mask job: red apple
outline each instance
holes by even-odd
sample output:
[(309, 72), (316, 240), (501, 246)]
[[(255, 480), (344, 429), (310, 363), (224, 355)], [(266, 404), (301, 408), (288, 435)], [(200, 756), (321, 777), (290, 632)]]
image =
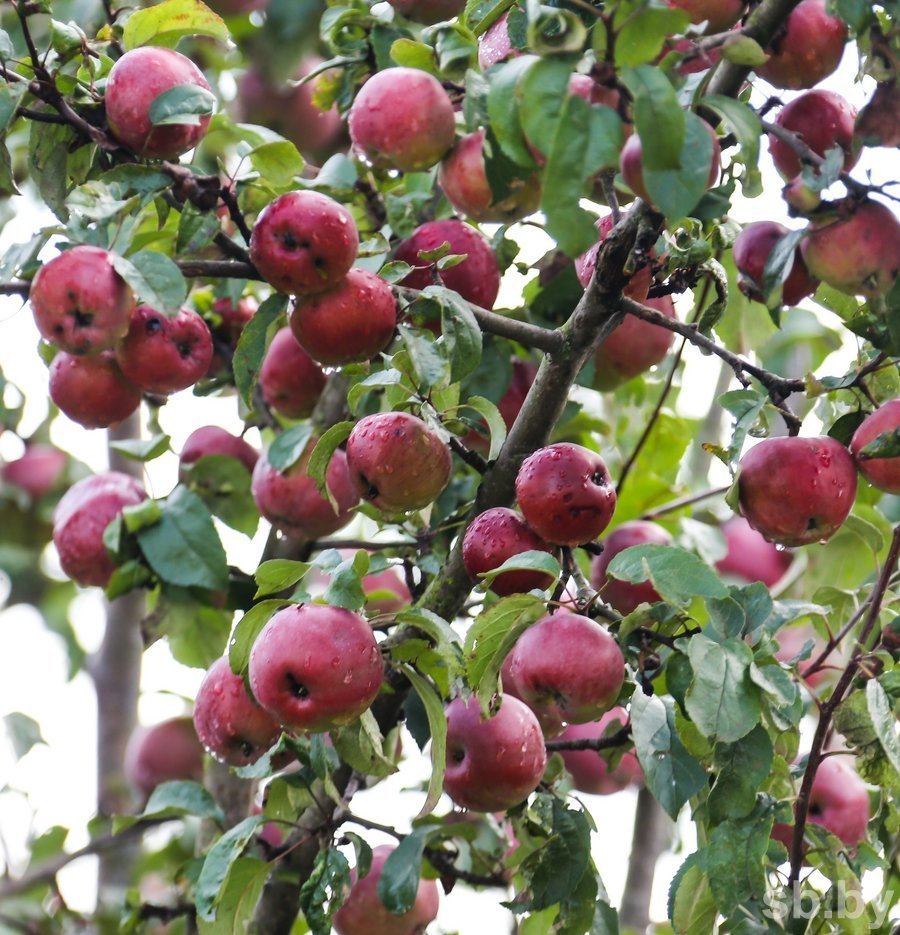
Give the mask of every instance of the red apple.
[[(755, 301), (766, 302), (763, 288), (765, 265), (776, 244), (790, 232), (787, 227), (775, 221), (757, 221), (745, 225), (738, 235), (733, 246), (733, 258), (739, 274), (739, 285), (742, 292)], [(811, 276), (799, 250), (795, 248), (791, 269), (782, 287), (782, 305), (795, 306), (804, 298), (813, 295), (818, 285), (818, 280)]]
[(822, 437), (776, 437), (763, 440), (748, 450), (739, 462), (738, 483), (741, 512), (752, 526), (771, 542), (792, 547), (828, 540), (848, 517), (856, 492), (856, 470), (854, 461), (847, 449), (833, 438)]
[(776, 635), (778, 647), (774, 654), (775, 658), (787, 664), (798, 655), (810, 640), (813, 644), (810, 658), (797, 664), (798, 674), (808, 686), (815, 687), (828, 676), (832, 666), (837, 665), (843, 666), (843, 660), (840, 652), (836, 649), (828, 660), (829, 668), (824, 667), (809, 675), (807, 673), (813, 660), (819, 657), (826, 647), (826, 643), (810, 624), (804, 624), (797, 626), (789, 626), (780, 628)]
[(591, 568), (591, 583), (601, 594), (604, 600), (620, 613), (627, 615), (643, 603), (653, 603), (662, 600), (650, 581), (633, 583), (608, 577), (606, 571), (613, 558), (625, 549), (645, 544), (672, 545), (672, 537), (664, 528), (653, 522), (636, 520), (623, 523), (603, 540), (603, 552), (592, 559)]
[(124, 376), (112, 351), (78, 357), (60, 350), (52, 361), (49, 374), (49, 395), (53, 402), (71, 420), (89, 429), (106, 428), (120, 422), (138, 409), (143, 392)]
[(503, 811), (520, 803), (537, 788), (542, 778), (546, 763), (546, 752), (540, 726), (533, 712), (522, 702), (512, 696), (504, 696), (499, 709), (492, 718), (482, 719), (478, 703), (473, 696), (466, 700), (457, 697), (447, 706), (447, 754), (444, 789), (453, 802), (463, 808), (480, 812)]
[(358, 152), (374, 166), (408, 172), (425, 170), (437, 164), (451, 146), (455, 135), (455, 115), (451, 100), (439, 81), (428, 72), (406, 67), (391, 67), (370, 76), (358, 92), (348, 113), (348, 126), (351, 139)]
[[(477, 583), (479, 574), (494, 570), (511, 558), (525, 551), (544, 551), (552, 554), (552, 548), (526, 525), (525, 521), (513, 510), (502, 507), (485, 510), (471, 522), (465, 532), (462, 549), (463, 563), (470, 578)], [(538, 571), (521, 570), (504, 572), (493, 579), (489, 589), (500, 596), (550, 587), (554, 580), (552, 576)]]
[(365, 610), (371, 615), (393, 614), (408, 608), (412, 602), (412, 596), (406, 582), (395, 565), (380, 572), (366, 575), (362, 579), (362, 588), (366, 597)]
[(4, 463), (0, 469), (0, 476), (3, 482), (24, 491), (33, 499), (37, 499), (54, 490), (60, 483), (64, 476), (69, 457), (67, 453), (49, 444), (35, 443), (26, 443), (25, 450), (21, 457)]
[(860, 111), (857, 118), (855, 129), (856, 138), (859, 144), (871, 147), (882, 147), (893, 148), (900, 147), (900, 83), (895, 79), (879, 82), (870, 100)]
[(352, 611), (328, 605), (306, 604), (285, 607), (270, 618), (254, 642), (249, 658), (249, 680), (251, 689), (259, 704), (284, 726), (297, 731), (318, 733), (352, 723), (371, 706), (383, 681), (384, 664), (371, 627), (362, 617)]
[(565, 723), (582, 723), (596, 719), (613, 706), (623, 685), (625, 674), (624, 657), (617, 643), (604, 627), (588, 617), (562, 610), (539, 620), (521, 635), (509, 655), (505, 674), (515, 694), (534, 711), (546, 736), (558, 734)]
[(103, 541), (103, 535), (107, 526), (127, 506), (135, 505), (147, 499), (147, 494), (139, 481), (124, 473), (109, 471), (84, 478), (73, 485), (58, 502), (53, 515), (53, 539), (62, 569), (67, 576), (83, 586), (106, 586), (116, 567), (109, 555)]
[(334, 288), (314, 296), (298, 297), (290, 318), (290, 327), (295, 339), (312, 359), (327, 366), (337, 366), (370, 360), (389, 344), (395, 332), (397, 313), (396, 301), (389, 283), (374, 273), (359, 269), (352, 269)]
[(162, 159), (174, 159), (196, 146), (206, 134), (211, 115), (185, 116), (183, 122), (154, 125), (151, 118), (152, 106), (159, 96), (180, 86), (191, 85), (211, 94), (211, 88), (200, 69), (188, 58), (173, 49), (156, 46), (144, 46), (126, 51), (114, 64), (107, 78), (105, 94), (106, 117), (112, 136), (140, 156)]
[(706, 22), (705, 34), (711, 34), (723, 32), (731, 28), (743, 14), (746, 4), (741, 0), (668, 0), (668, 6), (682, 10), (689, 15), (691, 23), (696, 24)]
[(880, 490), (893, 494), (900, 494), (900, 456), (880, 458), (865, 458), (860, 455), (862, 449), (880, 435), (894, 432), (894, 436), (900, 438), (900, 399), (893, 399), (886, 402), (866, 417), (856, 430), (851, 441), (850, 448), (858, 469), (869, 483)]
[[(631, 786), (640, 786), (643, 781), (643, 773), (633, 749), (624, 753), (616, 766), (611, 770), (608, 761), (596, 750), (562, 750), (561, 754), (575, 790), (584, 793), (600, 795), (609, 795)], [(603, 715), (599, 720), (580, 724), (570, 724), (559, 736), (560, 740), (600, 739), (626, 724), (629, 717), (623, 707), (615, 707)]]
[(509, 11), (505, 11), (478, 39), (478, 64), (484, 72), (493, 65), (512, 57), (520, 55), (522, 50), (513, 46), (508, 31), (508, 21)]
[[(481, 232), (457, 219), (428, 221), (416, 229), (410, 238), (401, 242), (395, 250), (394, 258), (416, 267), (401, 281), (400, 285), (421, 290), (432, 284), (442, 284), (458, 293), (465, 300), (483, 308), (491, 309), (497, 297), (500, 285), (500, 274), (495, 254), (488, 240)], [(466, 258), (458, 264), (445, 270), (439, 270), (434, 262), (422, 260), (418, 255), (420, 251), (433, 251), (445, 243), (449, 244), (449, 254), (465, 254)]]
[(345, 207), (327, 196), (311, 190), (291, 191), (274, 199), (259, 215), (251, 235), (250, 258), (264, 279), (280, 292), (307, 295), (327, 290), (341, 281), (353, 265), (358, 253), (359, 237), (353, 217)]
[(388, 0), (395, 10), (408, 19), (421, 24), (430, 25), (451, 19), (463, 12), (465, 5), (465, 0)]
[(219, 761), (235, 766), (246, 766), (258, 760), (278, 739), (281, 733), (281, 726), (249, 695), (241, 675), (232, 671), (227, 657), (223, 656), (216, 660), (209, 668), (198, 690), (194, 705), (193, 720), (197, 735), (206, 750)]
[(144, 798), (148, 797), (158, 785), (166, 781), (184, 780), (203, 781), (204, 751), (190, 717), (174, 717), (148, 727), (139, 727), (132, 733), (126, 748), (124, 760), (124, 773), (129, 783)]
[(452, 465), (450, 450), (443, 440), (419, 418), (405, 412), (383, 412), (364, 417), (354, 427), (347, 441), (347, 462), (353, 484), (360, 495), (381, 510), (396, 513), (424, 508), (435, 500), (449, 482)]
[(190, 387), (208, 372), (213, 353), (212, 336), (206, 323), (198, 313), (188, 308), (183, 308), (173, 317), (169, 317), (146, 305), (139, 305), (132, 314), (128, 332), (116, 351), (117, 360), (124, 376), (142, 391), (154, 394), (165, 395)]
[(725, 538), (727, 551), (725, 557), (716, 563), (715, 567), (724, 577), (736, 579), (740, 584), (747, 584), (759, 581), (770, 588), (780, 581), (791, 564), (793, 556), (789, 551), (777, 547), (752, 527), (743, 516), (735, 515), (725, 522), (721, 528)]
[(371, 866), (367, 875), (359, 879), (355, 870), (351, 872), (351, 891), (333, 918), (334, 929), (340, 935), (418, 935), (425, 932), (426, 928), (437, 916), (439, 905), (439, 891), (436, 881), (420, 879), (412, 908), (400, 915), (390, 912), (381, 901), (377, 893), (378, 884), (385, 862), (396, 847), (389, 845), (383, 845), (373, 849)]
[(592, 541), (608, 526), (615, 508), (616, 493), (604, 461), (597, 453), (581, 446), (569, 443), (558, 443), (536, 450), (522, 463), (515, 482), (516, 496), (526, 522), (538, 535), (551, 544), (573, 546)]
[(213, 355), (206, 377), (214, 377), (230, 368), (231, 358), (244, 328), (256, 312), (258, 306), (254, 298), (244, 297), (235, 304), (228, 298), (219, 298), (212, 304), (213, 319), (208, 321), (214, 344)]
[[(590, 249), (575, 259), (575, 268), (579, 281), (583, 287), (587, 288), (595, 270), (599, 249), (612, 230), (615, 224), (614, 217), (610, 214), (597, 219), (596, 225), (598, 232), (598, 240)], [(652, 280), (652, 271), (649, 265), (645, 265), (636, 270), (623, 291), (625, 295), (639, 302), (644, 302), (647, 298)]]
[[(853, 143), (856, 109), (838, 93), (824, 90), (811, 90), (795, 98), (783, 107), (776, 119), (776, 124), (784, 129), (792, 132), (816, 154), (823, 157), (829, 149), (840, 147), (844, 154), (843, 169), (848, 172), (855, 164), (859, 155), (854, 150)], [(769, 151), (777, 170), (785, 180), (790, 180), (801, 173), (802, 165), (800, 158), (788, 143), (769, 134)]]
[(859, 294), (872, 298), (886, 294), (893, 286), (900, 271), (900, 221), (890, 208), (879, 202), (867, 201), (857, 204), (849, 200), (838, 206), (839, 214), (838, 218), (822, 218), (811, 223), (808, 235), (800, 244), (801, 253), (811, 273), (841, 292), (853, 295)]
[(114, 269), (112, 256), (108, 251), (92, 246), (76, 246), (60, 254), (42, 265), (32, 281), (29, 298), (36, 325), (42, 337), (59, 348), (73, 354), (93, 353), (110, 348), (126, 334), (135, 300), (130, 288)]
[(259, 374), (259, 387), (266, 404), (274, 410), (291, 419), (303, 419), (311, 415), (327, 381), (327, 377), (322, 369), (298, 343), (289, 327), (284, 327), (275, 334), (266, 352)]
[(259, 457), (259, 452), (241, 437), (233, 435), (219, 426), (207, 425), (194, 430), (184, 442), (179, 457), (179, 463), (181, 467), (193, 464), (202, 457), (218, 455), (236, 458), (247, 468), (248, 472), (252, 472)]
[(819, 763), (812, 785), (809, 802), (808, 822), (820, 825), (836, 836), (846, 845), (854, 847), (865, 840), (871, 813), (869, 796), (866, 787), (846, 757), (833, 755), (825, 758)]

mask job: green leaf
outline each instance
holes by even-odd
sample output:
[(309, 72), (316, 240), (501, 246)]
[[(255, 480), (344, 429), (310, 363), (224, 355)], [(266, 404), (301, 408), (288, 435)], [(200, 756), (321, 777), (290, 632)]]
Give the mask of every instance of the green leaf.
[(717, 770), (717, 777), (709, 796), (708, 802), (711, 818), (717, 823), (727, 819), (745, 818), (755, 808), (757, 792), (770, 773), (774, 756), (773, 744), (762, 725), (758, 725), (739, 742), (715, 745), (714, 765)]
[[(682, 165), (682, 157), (688, 140), (686, 116), (680, 105), (674, 88), (664, 73), (660, 69), (647, 65), (641, 65), (632, 69), (624, 69), (621, 79), (633, 96), (635, 125), (642, 147), (642, 164), (646, 181), (649, 170), (679, 170)], [(648, 189), (655, 199), (655, 194), (648, 184)]]
[(150, 566), (164, 582), (185, 587), (198, 587), (214, 590), (225, 589), (228, 584), (228, 568), (225, 552), (208, 510), (199, 497), (180, 484), (166, 499), (159, 522), (138, 532), (137, 537), (141, 549)]
[(288, 297), (280, 294), (271, 294), (259, 307), (241, 333), (232, 361), (236, 387), (245, 405), (249, 408), (253, 409), (253, 396), (259, 373), (268, 343), (270, 329), (274, 331), (274, 327), (287, 306)]
[(488, 78), (490, 85), (487, 100), (487, 108), (491, 127), (503, 153), (517, 165), (527, 168), (533, 167), (535, 163), (520, 124), (518, 111), (511, 104), (516, 98), (516, 87), (519, 81), (540, 59), (532, 55), (521, 55), (491, 69)]
[(407, 37), (403, 37), (394, 41), (390, 49), (390, 58), (399, 66), (413, 68), (425, 71), (433, 75), (437, 75), (438, 71), (435, 60), (435, 52), (432, 47), (421, 42), (417, 42)]
[(481, 415), (488, 428), (490, 436), (490, 443), (487, 457), (488, 461), (494, 461), (498, 456), (506, 438), (507, 432), (505, 420), (496, 405), (485, 397), (476, 395), (468, 398), (462, 408), (469, 408)]
[(228, 653), (230, 666), (233, 672), (246, 673), (249, 662), (249, 654), (257, 637), (271, 616), (284, 607), (289, 606), (290, 602), (284, 600), (268, 599), (253, 605), (242, 617), (236, 626), (229, 645)]
[(226, 880), (221, 890), (216, 908), (214, 922), (199, 918), (197, 927), (200, 935), (244, 935), (251, 920), (264, 886), (273, 870), (272, 863), (251, 857), (243, 857), (237, 859), (231, 866)]
[(200, 0), (166, 0), (154, 6), (134, 12), (127, 20), (123, 34), (123, 46), (128, 50), (147, 45), (174, 47), (181, 38), (194, 35), (205, 36), (224, 42), (229, 40), (229, 32), (223, 20)]
[(301, 458), (312, 436), (313, 428), (311, 422), (305, 421), (290, 428), (278, 435), (269, 448), (265, 456), (270, 466), (280, 473), (285, 473)]
[(371, 709), (367, 710), (353, 723), (346, 727), (331, 731), (330, 735), (335, 750), (343, 762), (362, 774), (366, 776), (382, 778), (397, 771), (395, 763), (385, 753), (385, 742)]
[(782, 297), (782, 287), (793, 269), (797, 254), (797, 246), (805, 235), (805, 230), (795, 230), (788, 232), (774, 243), (765, 263), (762, 287), (765, 303), (770, 308), (779, 307), (783, 304)]
[(366, 596), (362, 587), (362, 577), (368, 572), (369, 564), (369, 556), (365, 551), (359, 550), (352, 557), (341, 562), (332, 572), (330, 581), (323, 597), (324, 601), (328, 604), (351, 610), (360, 610), (365, 606)]
[(193, 462), (186, 473), (186, 481), (190, 489), (199, 496), (212, 514), (237, 531), (251, 538), (256, 533), (260, 517), (251, 490), (251, 475), (246, 466), (236, 458), (228, 455), (206, 455)]
[(724, 638), (744, 636), (752, 633), (768, 621), (773, 611), (774, 605), (768, 589), (760, 581), (744, 587), (729, 587), (729, 596), (725, 598), (710, 598), (705, 601), (710, 615), (710, 625)]
[(421, 875), (422, 860), (428, 837), (432, 829), (428, 826), (416, 828), (404, 837), (388, 857), (384, 864), (377, 885), (378, 898), (391, 914), (400, 915), (409, 912), (415, 902)]
[(195, 84), (183, 84), (172, 87), (160, 94), (152, 101), (148, 114), (152, 126), (169, 125), (200, 125), (202, 117), (211, 116), (215, 108), (216, 99), (211, 92)]
[(482, 352), (482, 332), (475, 317), (468, 304), (453, 291), (439, 286), (428, 286), (424, 291), (424, 295), (438, 302), (440, 307), (442, 338), (450, 364), (450, 382), (457, 382), (462, 380), (476, 369), (480, 363)]
[(661, 51), (665, 40), (668, 36), (681, 33), (690, 20), (684, 10), (651, 8), (633, 12), (626, 20), (617, 34), (615, 44), (615, 59), (618, 67), (627, 68), (641, 65), (654, 61)]
[(897, 720), (893, 711), (891, 701), (879, 681), (871, 678), (866, 685), (866, 700), (873, 727), (887, 758), (900, 780), (900, 738), (897, 731)]
[(170, 437), (163, 432), (146, 439), (127, 439), (110, 441), (109, 445), (110, 449), (131, 460), (145, 463), (157, 458), (171, 450)]
[(450, 364), (443, 352), (445, 348), (435, 343), (430, 333), (419, 332), (407, 327), (400, 327), (400, 336), (408, 356), (419, 392), (425, 393), (431, 389), (448, 385), (450, 378)]
[(333, 425), (323, 433), (316, 443), (307, 464), (307, 475), (313, 479), (319, 492), (328, 498), (337, 512), (337, 504), (327, 486), (327, 469), (335, 452), (348, 438), (355, 424), (351, 421), (344, 421)]
[(764, 862), (773, 822), (771, 809), (766, 808), (761, 814), (755, 814), (745, 819), (721, 822), (712, 832), (706, 851), (706, 866), (714, 898), (720, 912), (727, 914), (738, 910), (744, 904), (756, 904), (766, 889), (765, 866)]
[(875, 437), (858, 451), (855, 456), (857, 460), (865, 460), (900, 457), (900, 429), (895, 428), (881, 433)]
[(744, 167), (741, 177), (741, 185), (745, 197), (754, 197), (761, 193), (762, 185), (759, 167), (760, 139), (763, 133), (761, 121), (755, 111), (745, 102), (721, 95), (705, 95), (702, 103), (715, 111), (723, 118), (728, 128), (738, 141), (741, 151), (741, 161)]
[(515, 570), (530, 570), (543, 572), (555, 579), (547, 584), (547, 588), (552, 587), (561, 572), (560, 562), (550, 553), (540, 550), (529, 550), (510, 557), (495, 569), (478, 575), (480, 583), (487, 590), (496, 577), (506, 571)]
[(318, 850), (311, 874), (303, 883), (300, 889), (300, 907), (312, 935), (328, 935), (331, 931), (331, 921), (335, 910), (344, 900), (350, 889), (350, 875), (349, 864), (342, 853), (333, 848)]
[(142, 250), (128, 258), (112, 253), (114, 268), (131, 287), (140, 301), (169, 317), (175, 316), (184, 304), (187, 294), (187, 284), (178, 266), (167, 255), (151, 250)]
[(293, 186), (295, 180), (304, 170), (305, 162), (294, 143), (287, 140), (278, 140), (261, 144), (249, 151), (248, 156), (252, 166), (266, 184), (276, 190), (287, 189)]
[(46, 743), (42, 735), (39, 723), (29, 716), (21, 712), (12, 712), (3, 716), (4, 725), (8, 737), (12, 745), (16, 758), (21, 760), (35, 745)]
[(516, 85), (515, 103), (519, 113), (519, 120), (525, 139), (540, 152), (545, 154), (550, 151), (555, 129), (568, 94), (568, 86), (572, 68), (568, 58), (547, 57), (539, 60), (521, 76)]
[(673, 888), (670, 892), (669, 914), (675, 931), (687, 935), (704, 935), (715, 930), (718, 913), (712, 894), (708, 878), (696, 861), (696, 853), (689, 856), (681, 867), (693, 860), (695, 861), (673, 879)]
[(254, 815), (244, 819), (224, 833), (208, 851), (195, 885), (195, 900), (199, 919), (210, 921), (215, 919), (217, 905), (222, 895), (231, 868), (240, 857), (247, 844), (258, 828), (265, 820), (264, 815)]
[(270, 594), (277, 593), (291, 587), (301, 580), (312, 566), (308, 563), (286, 559), (271, 559), (259, 565), (254, 575), (258, 587), (254, 599)]
[(663, 599), (677, 605), (686, 606), (696, 597), (722, 598), (728, 596), (728, 590), (712, 569), (694, 554), (678, 547), (659, 545), (643, 545), (625, 549), (613, 558), (607, 570), (607, 574), (620, 580), (636, 583), (649, 580)]
[(156, 819), (175, 818), (186, 816), (209, 819), (221, 825), (225, 820), (223, 812), (211, 794), (198, 783), (185, 780), (176, 780), (160, 784), (152, 792), (140, 816), (117, 816), (113, 829), (117, 831), (130, 826), (142, 819)]
[(432, 766), (426, 799), (417, 817), (423, 817), (433, 811), (439, 800), (443, 790), (443, 781), (446, 764), (446, 744), (447, 724), (442, 702), (433, 686), (411, 666), (402, 663), (400, 669), (409, 681), (423, 705), (426, 713), (431, 737), (431, 758)]
[[(648, 167), (645, 162), (643, 166), (643, 177), (647, 191), (658, 210), (672, 220), (688, 216), (707, 190), (713, 155), (713, 145), (708, 132), (708, 127), (700, 117), (690, 112), (684, 115), (684, 145), (679, 157), (679, 166)], [(646, 160), (647, 146), (642, 136), (642, 159)]]

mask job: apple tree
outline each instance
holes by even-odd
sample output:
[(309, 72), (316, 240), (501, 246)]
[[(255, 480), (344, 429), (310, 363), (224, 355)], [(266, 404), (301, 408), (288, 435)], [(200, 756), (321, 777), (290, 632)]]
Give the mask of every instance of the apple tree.
[[(655, 867), (677, 820), (686, 844), (654, 932), (890, 932), (900, 903), (900, 624), (900, 286), (900, 200), (884, 160), (900, 143), (898, 0), (387, 0), (166, 0), (126, 6), (105, 0), (9, 0), (0, 23), (0, 206), (8, 246), (0, 260), (0, 293), (34, 325), (22, 347), (49, 396), (47, 419), (25, 433), (21, 395), (4, 379), (2, 430), (24, 453), (2, 464), (2, 563), (12, 602), (35, 605), (97, 688), (97, 809), (80, 850), (66, 845), (66, 828), (37, 829), (27, 867), (11, 861), (0, 883), (0, 931), (361, 935), (447, 931), (440, 912), (466, 889), (508, 910), (508, 927), (523, 934), (646, 931)], [(144, 653), (159, 642), (199, 678), (182, 717), (140, 726), (136, 715)], [(638, 799), (625, 891), (610, 897), (597, 869), (602, 795)], [(100, 856), (96, 908), (69, 905), (56, 875), (85, 855)], [(103, 643), (89, 656), (69, 614), (80, 588), (105, 595)], [(360, 804), (413, 763), (426, 766), (414, 794), (374, 821)], [(108, 439), (110, 470), (88, 472), (76, 444), (53, 445), (61, 425)], [(11, 712), (5, 725), (22, 756), (41, 736), (27, 713)], [(831, 89), (842, 61), (864, 106)], [(158, 466), (177, 461), (177, 478), (161, 487)]]

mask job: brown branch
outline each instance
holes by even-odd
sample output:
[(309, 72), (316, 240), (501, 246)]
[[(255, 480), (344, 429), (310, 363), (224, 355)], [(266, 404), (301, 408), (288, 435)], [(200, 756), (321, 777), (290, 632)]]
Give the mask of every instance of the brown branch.
[(29, 295), (31, 282), (23, 280), (14, 280), (7, 283), (0, 283), (0, 295), (7, 295), (11, 296), (16, 295), (26, 298)]
[(691, 494), (671, 501), (641, 515), (640, 520), (653, 520), (699, 502), (725, 493), (730, 489), (730, 485), (708, 489), (695, 494)]
[(179, 261), (178, 266), (184, 276), (191, 278), (233, 278), (265, 281), (253, 265), (235, 260), (192, 260), (190, 261)]
[(631, 737), (631, 727), (629, 723), (615, 733), (607, 737), (597, 738), (587, 738), (568, 740), (549, 740), (545, 742), (545, 749), (549, 752), (568, 750), (575, 751), (591, 750), (598, 751), (620, 747), (628, 743)]

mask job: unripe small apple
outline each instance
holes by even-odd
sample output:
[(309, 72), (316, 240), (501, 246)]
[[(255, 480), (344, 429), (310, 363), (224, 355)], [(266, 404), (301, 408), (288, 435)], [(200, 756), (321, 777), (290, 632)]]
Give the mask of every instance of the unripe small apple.
[(446, 751), (447, 755), (444, 790), (454, 803), (463, 808), (480, 812), (504, 811), (520, 803), (537, 788), (542, 778), (546, 763), (546, 752), (540, 726), (534, 714), (524, 703), (513, 697), (505, 695), (498, 711), (489, 719), (482, 719), (478, 702), (474, 697), (464, 700), (460, 697), (453, 700), (446, 709), (447, 725)]
[(856, 466), (848, 450), (832, 437), (776, 437), (765, 439), (748, 450), (740, 460), (737, 479), (741, 512), (752, 526), (771, 542), (791, 547), (826, 541), (837, 531), (849, 514), (856, 495)]
[(124, 376), (112, 351), (78, 357), (60, 350), (53, 359), (49, 373), (49, 396), (57, 407), (70, 419), (86, 428), (106, 428), (120, 422), (138, 409), (142, 398), (142, 391)]
[(0, 477), (4, 483), (18, 488), (24, 491), (33, 499), (37, 499), (54, 490), (63, 479), (69, 458), (68, 454), (52, 445), (39, 443), (27, 443), (24, 453), (17, 459), (3, 463), (0, 469)]
[(259, 374), (259, 387), (265, 401), (269, 407), (289, 418), (302, 419), (310, 416), (327, 382), (327, 377), (322, 369), (298, 343), (290, 327), (284, 327), (275, 334), (265, 354)]
[(126, 51), (114, 64), (107, 79), (105, 94), (106, 115), (110, 130), (116, 139), (140, 156), (163, 159), (174, 159), (196, 146), (205, 137), (211, 117), (206, 115), (193, 118), (193, 122), (154, 125), (151, 120), (151, 108), (157, 97), (179, 86), (192, 85), (211, 93), (210, 86), (200, 69), (188, 58), (173, 49), (156, 46), (144, 46)]
[(316, 361), (327, 366), (341, 366), (370, 360), (389, 344), (395, 332), (397, 313), (396, 301), (390, 285), (375, 273), (360, 269), (351, 269), (344, 278), (330, 290), (311, 296), (297, 298), (290, 319), (290, 328), (297, 343)]
[(87, 477), (75, 483), (61, 498), (53, 513), (53, 538), (64, 573), (83, 586), (106, 586), (116, 568), (103, 542), (103, 535), (107, 526), (127, 506), (135, 505), (147, 499), (146, 491), (138, 480), (123, 473), (111, 471)]
[(726, 577), (735, 579), (742, 584), (748, 584), (759, 581), (770, 588), (780, 581), (791, 564), (793, 557), (790, 551), (779, 548), (754, 529), (743, 516), (735, 515), (726, 521), (721, 528), (726, 541), (726, 556), (714, 565), (719, 573)]
[(181, 467), (193, 464), (202, 457), (217, 455), (231, 457), (240, 461), (247, 468), (248, 472), (252, 472), (259, 457), (259, 452), (240, 436), (236, 436), (217, 425), (206, 425), (198, 428), (191, 433), (184, 442), (179, 457), (179, 463)]
[(615, 510), (616, 493), (604, 461), (599, 454), (581, 446), (569, 443), (558, 443), (537, 450), (522, 463), (515, 482), (516, 497), (527, 524), (548, 543), (573, 546), (592, 541), (607, 527)]
[(426, 71), (407, 67), (390, 67), (374, 74), (361, 87), (348, 112), (348, 126), (351, 139), (356, 149), (374, 166), (408, 172), (425, 170), (437, 164), (451, 146), (455, 133), (455, 114), (450, 98), (438, 80)]
[(626, 615), (632, 612), (642, 603), (653, 603), (662, 599), (650, 581), (633, 583), (608, 577), (606, 571), (613, 558), (625, 549), (645, 544), (672, 545), (672, 537), (664, 528), (655, 523), (641, 520), (633, 520), (622, 524), (603, 540), (603, 552), (592, 559), (591, 568), (591, 583), (601, 594), (604, 600), (620, 613)]
[(347, 462), (353, 484), (361, 497), (385, 512), (396, 513), (420, 509), (432, 503), (448, 484), (452, 467), (450, 450), (443, 440), (418, 417), (402, 412), (383, 412), (364, 417), (354, 427), (347, 441)]
[(251, 689), (259, 704), (284, 726), (292, 730), (318, 733), (352, 723), (371, 706), (383, 682), (384, 664), (373, 632), (366, 620), (350, 610), (328, 605), (306, 604), (286, 607), (273, 615), (256, 638), (249, 655), (249, 680)]
[(308, 295), (327, 290), (342, 280), (352, 266), (357, 256), (359, 243), (358, 230), (351, 214), (345, 207), (326, 195), (309, 190), (287, 192), (274, 199), (259, 215), (252, 232), (249, 249), (251, 260), (265, 280), (277, 290), (284, 293)]
[(406, 18), (418, 23), (429, 25), (448, 20), (463, 12), (465, 5), (465, 0), (387, 0), (395, 10)]
[(812, 214), (821, 204), (822, 200), (821, 193), (816, 191), (806, 183), (801, 174), (787, 182), (782, 189), (782, 198), (788, 206), (790, 216), (806, 216)]
[(668, 6), (682, 10), (688, 14), (692, 24), (708, 23), (704, 33), (709, 34), (719, 33), (729, 29), (738, 21), (743, 13), (746, 5), (744, 0), (668, 0)]
[[(609, 764), (597, 750), (562, 750), (561, 755), (575, 790), (584, 793), (609, 796), (630, 786), (640, 786), (643, 781), (643, 771), (633, 750), (624, 753), (615, 767), (610, 769)], [(615, 707), (606, 713), (598, 720), (585, 723), (568, 725), (559, 737), (560, 740), (599, 739), (609, 733), (611, 723), (618, 729), (627, 723), (628, 717), (624, 707)]]
[(94, 353), (110, 348), (126, 334), (135, 300), (131, 289), (114, 269), (112, 256), (108, 251), (92, 246), (75, 246), (41, 265), (30, 286), (29, 300), (38, 330), (47, 341), (66, 352), (74, 354)]
[(880, 490), (893, 494), (900, 494), (900, 456), (881, 458), (861, 458), (861, 450), (878, 436), (887, 433), (897, 433), (900, 426), (900, 399), (893, 399), (884, 403), (864, 419), (852, 437), (850, 448), (858, 469), (869, 483)]
[[(742, 292), (755, 301), (765, 302), (763, 289), (765, 265), (774, 247), (790, 230), (776, 221), (757, 221), (745, 225), (738, 235), (733, 246), (733, 258), (739, 274), (739, 286)], [(818, 280), (809, 273), (799, 249), (795, 248), (793, 265), (782, 287), (782, 304), (795, 307), (803, 298), (813, 295), (818, 285)]]
[(227, 656), (221, 656), (210, 666), (198, 690), (194, 704), (193, 719), (197, 734), (205, 749), (219, 761), (235, 766), (245, 766), (257, 761), (278, 739), (282, 729), (274, 718), (259, 705), (247, 691), (242, 676), (232, 671)]
[(166, 781), (185, 780), (202, 781), (203, 771), (204, 751), (190, 717), (174, 717), (148, 727), (138, 727), (132, 733), (127, 745), (124, 758), (124, 773), (130, 785), (144, 798), (148, 797), (158, 785)]
[(143, 392), (166, 395), (191, 387), (208, 372), (213, 353), (212, 336), (206, 323), (198, 313), (188, 308), (183, 308), (173, 317), (169, 317), (146, 305), (139, 305), (132, 314), (128, 332), (116, 351), (116, 358), (124, 376)]

